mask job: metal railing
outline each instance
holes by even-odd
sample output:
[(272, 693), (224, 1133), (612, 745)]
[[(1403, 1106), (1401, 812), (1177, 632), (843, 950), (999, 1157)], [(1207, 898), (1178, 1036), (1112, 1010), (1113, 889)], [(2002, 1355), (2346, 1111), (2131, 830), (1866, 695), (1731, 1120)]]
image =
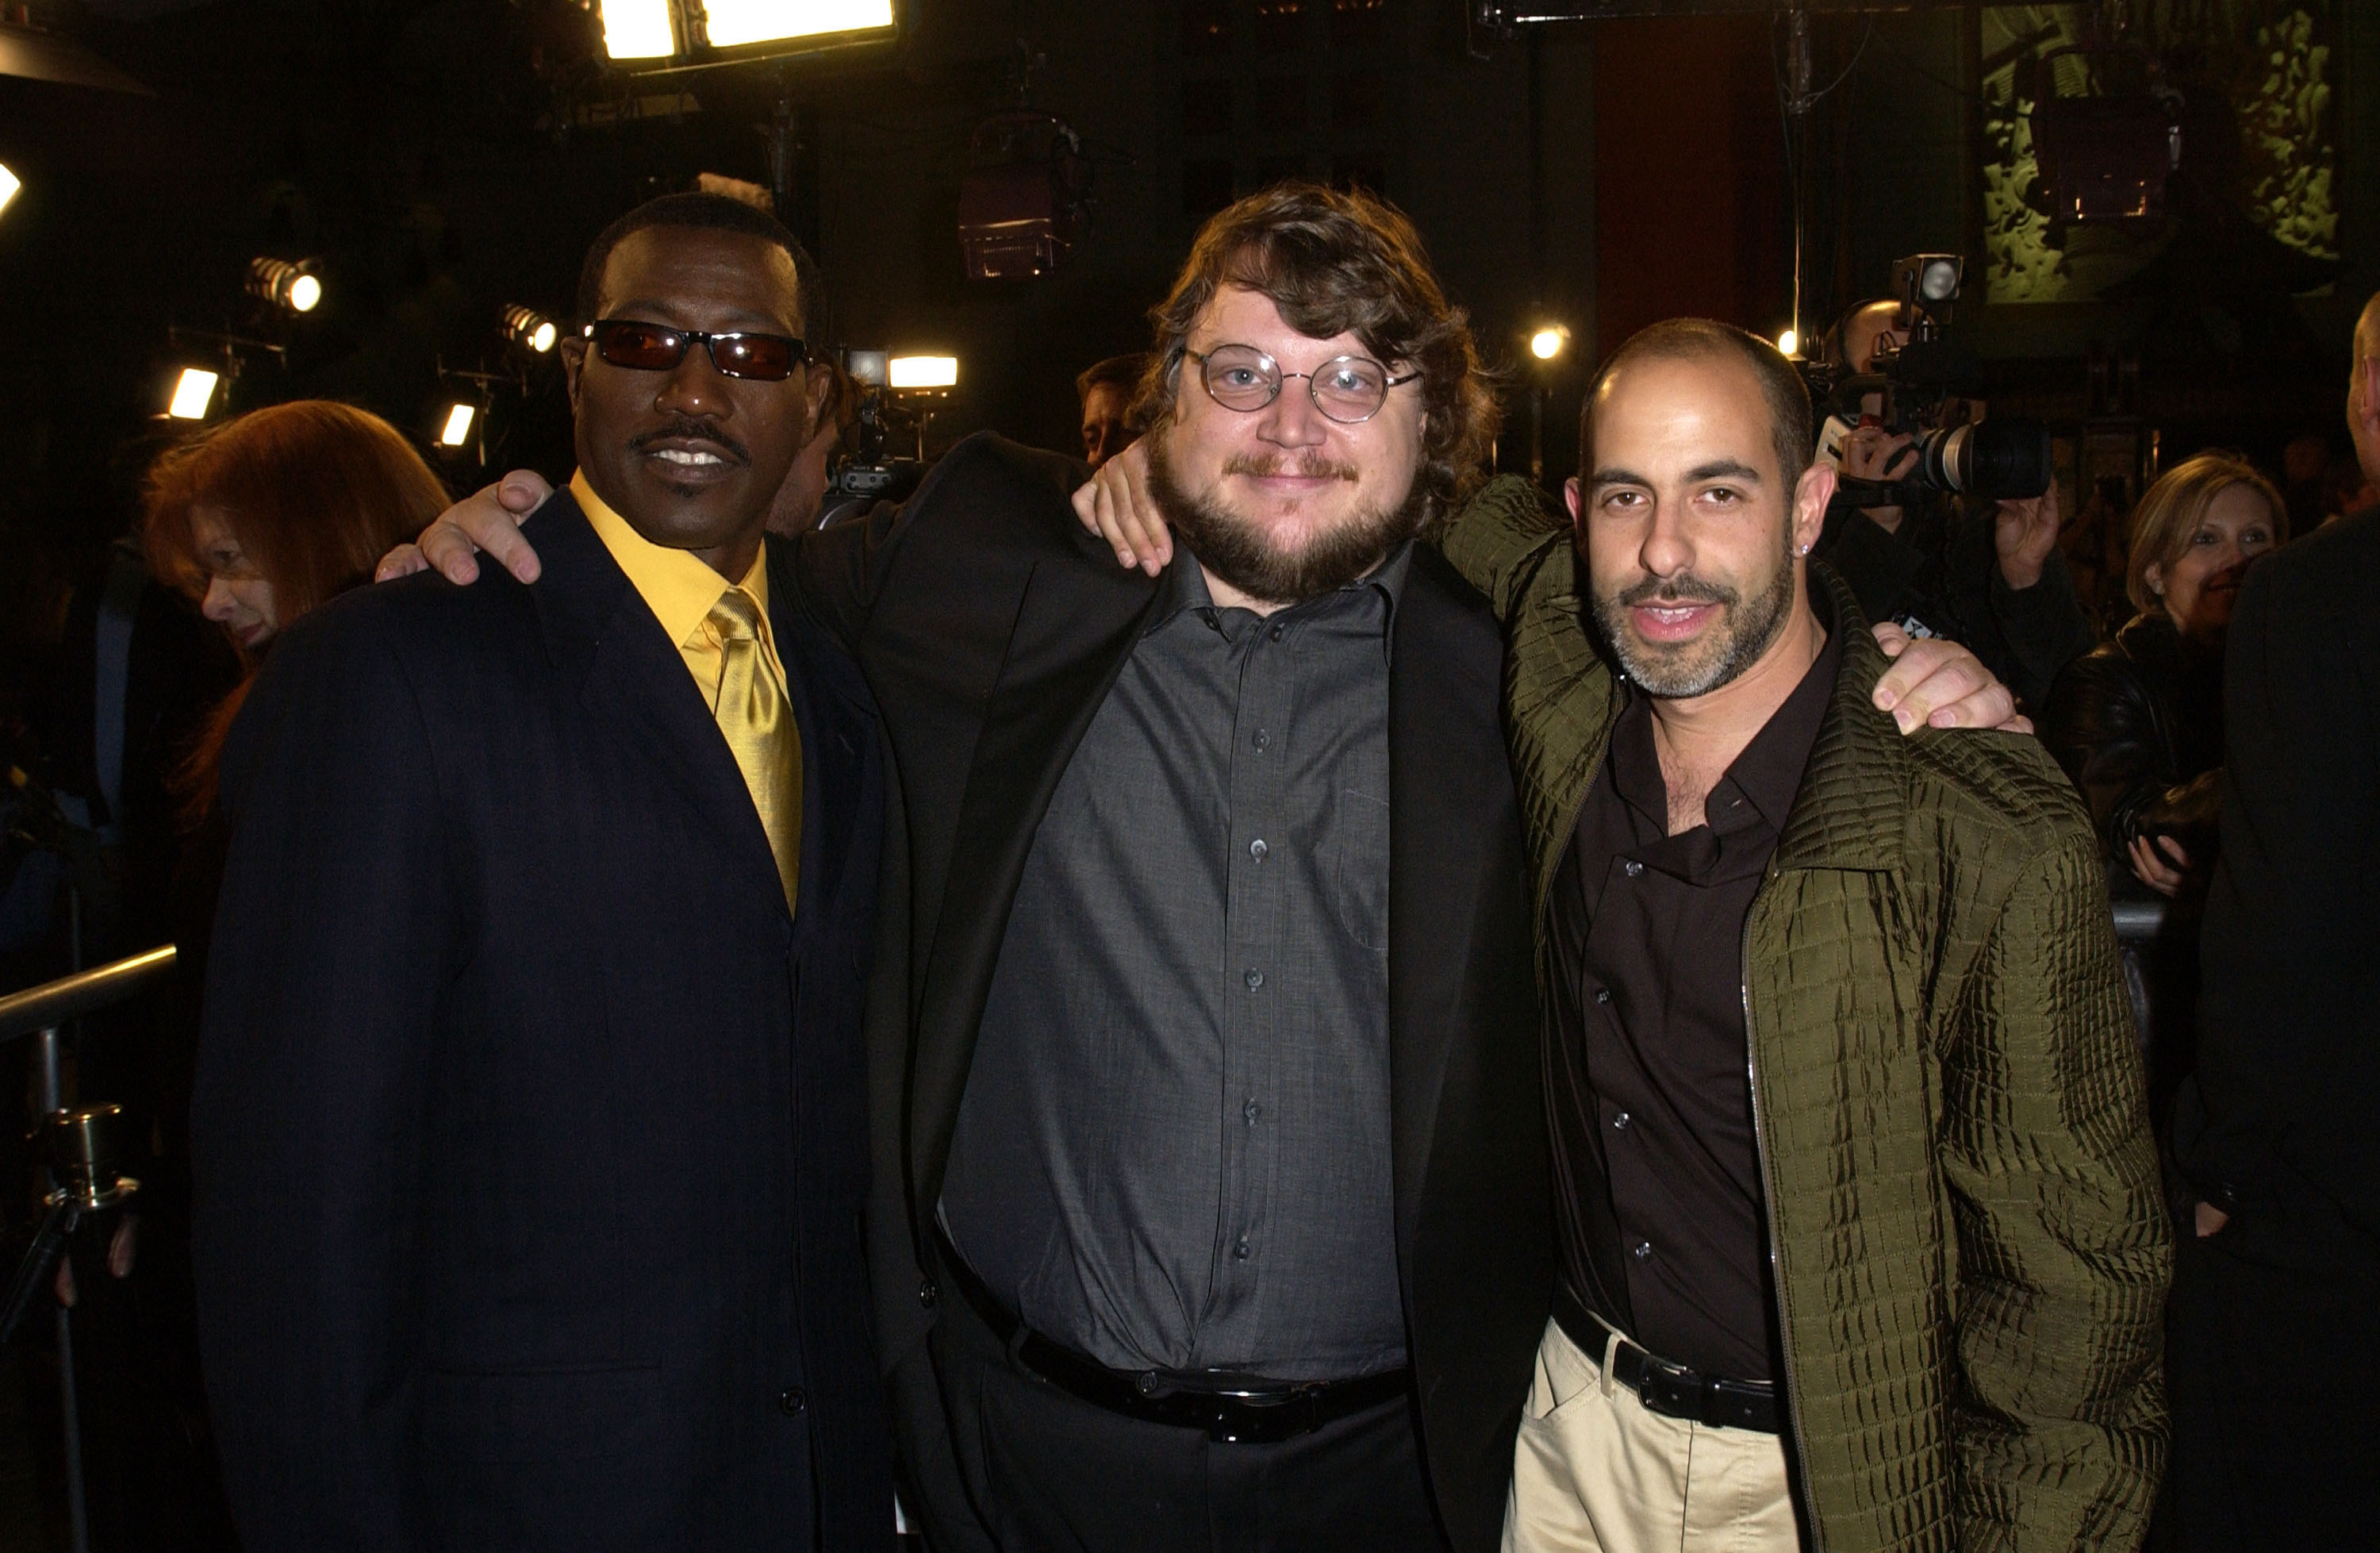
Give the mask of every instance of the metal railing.
[[(28, 1034), (35, 1036), (38, 1105), (44, 1119), (65, 1109), (60, 1027), (69, 1021), (130, 997), (169, 972), (176, 959), (176, 948), (169, 945), (0, 998), (0, 1046)], [(88, 1553), (90, 1544), (70, 1313), (62, 1302), (55, 1313), (70, 1539), (73, 1553)], [(53, 1194), (63, 1184), (52, 1175)]]
[(0, 998), (0, 1043), (62, 1025), (66, 1021), (125, 999), (154, 981), (174, 965), (177, 952), (175, 946), (165, 945), (104, 966), (79, 972)]

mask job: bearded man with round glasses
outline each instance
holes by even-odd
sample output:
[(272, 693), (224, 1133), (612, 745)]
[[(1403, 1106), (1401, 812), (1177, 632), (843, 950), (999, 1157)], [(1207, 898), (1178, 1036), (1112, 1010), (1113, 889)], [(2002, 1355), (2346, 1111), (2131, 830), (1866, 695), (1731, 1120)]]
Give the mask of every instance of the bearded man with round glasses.
[[(1488, 1549), (1500, 1538), (1512, 1440), (1554, 1274), (1521, 816), (1499, 722), (1502, 652), (1494, 618), (1422, 536), (1476, 483), (1498, 418), (1463, 314), (1443, 297), (1410, 224), (1374, 198), (1297, 184), (1250, 196), (1208, 222), (1156, 320), (1152, 481), (1187, 542), (1174, 565), (1126, 568), (1068, 509), (1077, 468), (985, 437), (949, 454), (906, 505), (805, 539), (801, 580), (856, 653), (884, 716), (897, 779), (872, 1005), (878, 1328), (895, 1396), (907, 1505), (937, 1548)], [(424, 540), (443, 565), (480, 541), (513, 565), (520, 547), (495, 496), (483, 494)]]

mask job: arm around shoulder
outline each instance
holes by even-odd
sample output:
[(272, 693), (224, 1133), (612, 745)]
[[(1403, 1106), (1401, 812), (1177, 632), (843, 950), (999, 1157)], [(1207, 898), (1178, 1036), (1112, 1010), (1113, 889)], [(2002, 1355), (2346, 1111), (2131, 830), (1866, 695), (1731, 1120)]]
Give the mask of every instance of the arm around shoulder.
[(1551, 511), (1536, 484), (1522, 476), (1494, 477), (1449, 518), (1438, 542), (1445, 556), (1465, 581), (1487, 596), (1499, 620), (1509, 621), (1537, 585), (1549, 558), (1569, 556), (1570, 527)]

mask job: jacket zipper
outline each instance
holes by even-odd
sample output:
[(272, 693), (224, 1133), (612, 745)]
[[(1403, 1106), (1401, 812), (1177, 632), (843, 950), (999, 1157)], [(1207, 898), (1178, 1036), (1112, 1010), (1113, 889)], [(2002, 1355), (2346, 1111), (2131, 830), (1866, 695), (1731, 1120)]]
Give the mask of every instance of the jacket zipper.
[[(1811, 1479), (1803, 1437), (1796, 1417), (1792, 1332), (1784, 1278), (1779, 1267), (1775, 1207), (1779, 1195), (1770, 1160), (1763, 1118), (1753, 1013), (1749, 985), (1749, 968), (1753, 922), (1769, 884), (1779, 877), (1772, 862), (1762, 889), (1746, 913), (1740, 948), (1740, 991), (1745, 1029), (1747, 1078), (1750, 1088), (1755, 1150), (1768, 1208), (1766, 1214), (1767, 1248), (1779, 1326), (1779, 1338), (1784, 1374), (1779, 1378), (1779, 1389), (1785, 1407), (1785, 1423), (1791, 1434), (1795, 1461), (1806, 1491)], [(1815, 1505), (1809, 1506), (1810, 1553), (1822, 1553), (1824, 1537)]]

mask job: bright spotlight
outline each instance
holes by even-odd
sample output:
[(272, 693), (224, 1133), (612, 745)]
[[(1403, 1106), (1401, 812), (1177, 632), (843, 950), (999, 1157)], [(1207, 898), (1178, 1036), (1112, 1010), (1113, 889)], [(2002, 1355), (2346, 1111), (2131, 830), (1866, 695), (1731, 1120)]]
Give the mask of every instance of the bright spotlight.
[(676, 52), (671, 19), (670, 0), (603, 0), (601, 8), (606, 55), (614, 59), (666, 57)]
[(477, 412), (475, 407), (469, 403), (455, 402), (448, 408), (442, 429), (436, 440), (441, 446), (452, 449), (462, 447), (468, 442)]
[(1799, 351), (1800, 340), (1797, 331), (1789, 327), (1777, 337), (1776, 345), (1779, 351), (1788, 357), (1794, 356)]
[(192, 367), (182, 369), (172, 394), (167, 410), (168, 416), (176, 419), (200, 421), (207, 416), (220, 376), (216, 372)]
[(21, 187), (20, 181), (7, 165), (0, 165), (0, 212), (4, 212)]
[(267, 257), (253, 258), (249, 267), (247, 288), (250, 294), (291, 313), (304, 313), (312, 311), (322, 300), (322, 290), (320, 279), (310, 273), (307, 263), (297, 263)]
[(709, 42), (716, 48), (891, 27), (893, 23), (892, 0), (705, 0), (703, 7)]
[(528, 308), (516, 304), (504, 308), (501, 316), (502, 331), (507, 341), (539, 355), (551, 353), (558, 338), (558, 327), (552, 321)]
[(944, 356), (892, 357), (888, 364), (888, 385), (895, 390), (911, 389), (947, 388), (956, 385), (959, 362), (956, 358)]
[(1536, 330), (1532, 336), (1529, 342), (1530, 352), (1539, 361), (1551, 361), (1561, 353), (1567, 342), (1568, 331), (1558, 326), (1548, 326)]

